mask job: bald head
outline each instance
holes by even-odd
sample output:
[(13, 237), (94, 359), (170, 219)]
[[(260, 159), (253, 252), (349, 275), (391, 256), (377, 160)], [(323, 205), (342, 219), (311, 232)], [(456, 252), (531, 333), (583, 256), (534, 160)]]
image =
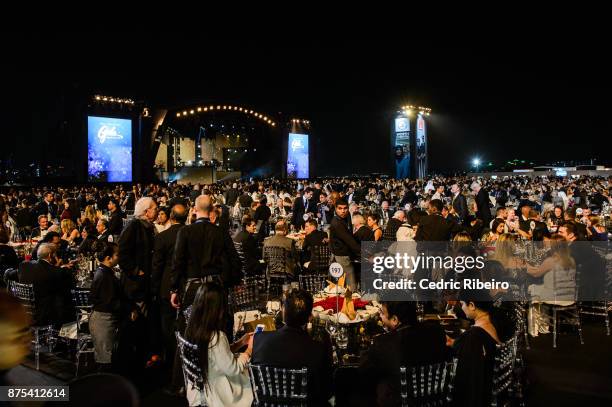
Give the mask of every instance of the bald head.
[(186, 221), (188, 216), (188, 212), (186, 207), (184, 205), (180, 204), (175, 204), (172, 208), (171, 212), (170, 217), (172, 223), (184, 224)]
[(208, 217), (209, 213), (212, 208), (212, 201), (210, 195), (201, 195), (196, 198), (195, 205), (196, 213), (198, 218), (203, 217)]

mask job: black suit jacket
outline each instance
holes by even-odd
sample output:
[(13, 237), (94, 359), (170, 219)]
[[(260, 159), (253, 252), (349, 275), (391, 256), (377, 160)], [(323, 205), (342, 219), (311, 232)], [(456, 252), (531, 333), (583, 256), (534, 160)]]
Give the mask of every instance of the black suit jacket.
[(482, 220), (485, 226), (488, 226), (491, 220), (492, 220), (492, 216), (490, 206), (490, 199), (488, 193), (484, 189), (480, 189), (476, 197), (477, 210), (476, 217)]
[(22, 262), (19, 267), (19, 282), (26, 284), (33, 284), (36, 307), (36, 311), (33, 317), (35, 325), (49, 324), (58, 325), (69, 320), (73, 320), (74, 316), (71, 312), (71, 294), (70, 290), (74, 287), (74, 281), (72, 277), (71, 271), (54, 266), (42, 260), (38, 261)]
[(458, 225), (448, 221), (438, 214), (432, 214), (421, 218), (420, 221), (415, 238), (418, 241), (423, 241), (444, 242), (449, 241), (452, 233), (456, 233), (458, 230)]
[(151, 285), (153, 295), (157, 295), (162, 299), (170, 299), (170, 278), (172, 266), (172, 261), (178, 232), (185, 225), (179, 224), (173, 224), (166, 230), (160, 233), (155, 237), (154, 244), (154, 251), (152, 265)]
[(306, 201), (306, 204), (304, 204), (304, 199), (305, 198), (301, 197), (296, 198), (294, 203), (292, 212), (293, 212), (292, 220), (292, 224), (297, 227), (301, 227), (305, 222), (303, 218), (304, 214), (311, 212), (316, 212), (316, 208), (314, 204), (309, 200)]
[(188, 278), (199, 278), (210, 275), (220, 275), (225, 285), (230, 286), (239, 281), (241, 277), (241, 264), (239, 258), (229, 234), (224, 232), (223, 229), (212, 224), (207, 220), (200, 218), (194, 223), (179, 230), (174, 251), (171, 279), (171, 286), (172, 290), (179, 290), (181, 282)]
[(413, 327), (409, 326), (375, 337), (373, 343), (360, 363), (360, 373), (363, 393), (372, 394), (378, 392), (378, 400), (383, 402), (382, 405), (400, 405), (400, 367), (407, 367), (442, 362), (447, 356), (445, 332), (439, 324), (429, 323), (423, 323)]
[(459, 193), (457, 197), (453, 197), (452, 206), (457, 215), (457, 216), (462, 223), (468, 216), (467, 201), (463, 194)]
[(330, 247), (333, 254), (339, 256), (350, 256), (360, 258), (361, 250), (360, 246), (352, 234), (352, 232), (348, 225), (348, 219), (342, 219), (335, 215), (331, 223), (329, 231), (330, 237)]
[(54, 219), (58, 217), (58, 209), (56, 204), (52, 202), (49, 206), (44, 200), (38, 204), (36, 208), (36, 216), (51, 214), (51, 217)]
[(124, 214), (119, 209), (114, 212), (110, 215), (108, 229), (111, 235), (120, 235), (123, 229), (123, 222)]
[(261, 267), (259, 261), (261, 252), (257, 248), (255, 237), (246, 231), (242, 230), (234, 237), (234, 241), (241, 244), (244, 257), (245, 265), (245, 269), (248, 274), (252, 274), (257, 272)]
[(332, 360), (331, 345), (328, 339), (325, 343), (318, 342), (312, 339), (304, 329), (285, 326), (278, 330), (270, 332), (263, 332), (255, 335), (254, 340), (251, 364), (260, 364), (286, 368), (299, 368), (306, 367), (308, 371), (308, 401), (314, 405), (323, 405), (330, 397), (332, 393)]
[(302, 247), (303, 258), (302, 261), (305, 262), (310, 261), (312, 257), (314, 247), (319, 246), (323, 246), (328, 245), (323, 241), (328, 237), (326, 233), (322, 231), (316, 230), (304, 237), (304, 241)]

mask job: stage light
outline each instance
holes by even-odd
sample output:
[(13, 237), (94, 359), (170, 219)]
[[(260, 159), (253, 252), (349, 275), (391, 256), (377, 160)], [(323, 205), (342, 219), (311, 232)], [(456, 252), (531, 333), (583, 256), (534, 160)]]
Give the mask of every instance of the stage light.
[(95, 96), (96, 101), (97, 100), (100, 100), (102, 98), (99, 96)]
[(227, 106), (224, 105), (223, 108), (225, 111), (227, 108)]
[(176, 113), (176, 117), (180, 117), (180, 112), (178, 113)]
[(201, 112), (201, 107), (198, 107), (197, 110), (199, 112)]
[(207, 106), (206, 108), (205, 106), (203, 110), (206, 112), (208, 110)]
[(251, 114), (254, 112), (251, 110), (248, 112)]
[(239, 109), (239, 111), (241, 111), (242, 113), (243, 110), (241, 106)]
[(192, 110), (194, 109), (190, 110), (190, 114), (194, 114), (194, 110)]
[(212, 105), (210, 106), (209, 107), (209, 108), (211, 111), (214, 110), (214, 106)]
[(219, 105), (217, 105), (217, 110), (220, 110), (221, 108), (221, 106)]
[(187, 115), (187, 111), (183, 111), (183, 115), (186, 116)]

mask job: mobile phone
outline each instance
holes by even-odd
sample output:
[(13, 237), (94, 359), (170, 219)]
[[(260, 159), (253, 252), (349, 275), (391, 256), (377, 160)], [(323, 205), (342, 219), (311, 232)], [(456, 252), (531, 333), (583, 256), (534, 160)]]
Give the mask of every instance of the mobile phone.
[(260, 333), (264, 331), (265, 325), (261, 324), (258, 324), (255, 329), (254, 333), (256, 334)]

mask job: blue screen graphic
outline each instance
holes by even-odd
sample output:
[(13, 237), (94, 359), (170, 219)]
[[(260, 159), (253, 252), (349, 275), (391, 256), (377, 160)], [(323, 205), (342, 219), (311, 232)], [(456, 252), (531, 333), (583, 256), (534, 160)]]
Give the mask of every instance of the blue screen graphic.
[(309, 178), (309, 152), (308, 135), (306, 134), (289, 133), (287, 163), (287, 176), (291, 178)]
[(88, 180), (92, 182), (132, 182), (132, 121), (128, 119), (121, 119), (105, 117), (88, 116)]

